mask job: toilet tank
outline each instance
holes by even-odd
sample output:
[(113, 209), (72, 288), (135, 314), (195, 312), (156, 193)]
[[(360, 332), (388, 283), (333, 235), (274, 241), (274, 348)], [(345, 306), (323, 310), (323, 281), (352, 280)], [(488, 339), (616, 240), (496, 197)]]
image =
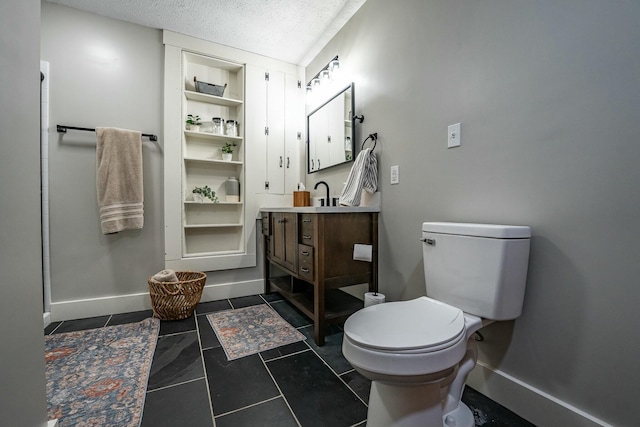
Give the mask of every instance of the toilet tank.
[(434, 222), (424, 222), (422, 228), (423, 254), (427, 296), (457, 307), (466, 312), (483, 318), (497, 320), (507, 320), (516, 318), (521, 314), (525, 290), (528, 264), (531, 230), (526, 226), (519, 226)]

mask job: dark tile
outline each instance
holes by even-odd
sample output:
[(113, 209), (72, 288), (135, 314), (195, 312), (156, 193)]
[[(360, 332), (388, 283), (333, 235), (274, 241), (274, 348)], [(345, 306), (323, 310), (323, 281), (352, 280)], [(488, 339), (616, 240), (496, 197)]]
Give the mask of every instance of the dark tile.
[(219, 347), (204, 351), (205, 368), (209, 379), (209, 390), (213, 406), (214, 414), (221, 414), (231, 411), (275, 397), (280, 394), (258, 354), (231, 361), (228, 361), (223, 349)]
[(282, 346), (272, 349), (264, 351), (260, 353), (264, 361), (270, 360), (287, 355), (303, 351), (309, 351), (309, 347), (305, 343), (304, 341), (301, 341)]
[(196, 314), (199, 315), (231, 309), (233, 308), (227, 299), (222, 300), (199, 303), (196, 307)]
[(197, 316), (198, 330), (199, 330), (201, 345), (203, 350), (216, 347), (220, 347), (221, 345), (213, 329), (210, 324), (206, 315)]
[(262, 298), (266, 300), (268, 302), (272, 302), (284, 300), (284, 297), (277, 292), (271, 292), (273, 293), (265, 294), (261, 294)]
[(258, 295), (249, 296), (234, 298), (229, 300), (234, 309), (256, 305), (261, 304), (265, 304), (265, 301)]
[(52, 322), (44, 328), (44, 334), (47, 335), (51, 334), (62, 322)]
[(343, 331), (335, 325), (333, 325), (326, 328), (325, 339), (325, 344), (322, 346), (317, 346), (314, 339), (314, 328), (311, 326), (299, 329), (307, 338), (307, 342), (320, 356), (338, 375), (353, 369), (352, 367), (343, 355), (342, 351)]
[(203, 369), (198, 338), (196, 332), (189, 332), (185, 333), (159, 337), (151, 367), (148, 383), (148, 390), (150, 390), (204, 377)]
[(201, 427), (213, 427), (213, 422), (207, 391), (206, 380), (202, 379), (147, 393), (144, 408), (141, 427), (169, 427), (178, 426)]
[(365, 420), (367, 415), (367, 408), (353, 392), (312, 352), (305, 352), (271, 361), (266, 363), (270, 371), (300, 423), (305, 427), (318, 426), (350, 426)]
[(140, 311), (118, 314), (113, 315), (109, 321), (107, 325), (108, 326), (118, 325), (130, 323), (136, 323), (153, 316), (153, 310), (143, 310), (145, 311)]
[(293, 326), (297, 328), (310, 325), (312, 324), (312, 320), (306, 316), (296, 308), (292, 306), (289, 302), (285, 301), (279, 301), (270, 304), (273, 309), (284, 319)]
[(160, 336), (165, 335), (190, 331), (195, 331), (196, 328), (195, 323), (195, 316), (192, 315), (191, 317), (181, 320), (174, 320), (168, 321), (162, 320), (160, 327)]
[(64, 321), (62, 323), (53, 333), (55, 334), (69, 332), (92, 329), (104, 327), (111, 316), (101, 316), (81, 319)]
[(286, 404), (282, 398), (278, 398), (228, 414), (216, 417), (216, 427), (253, 427), (257, 426), (266, 427), (297, 427), (298, 425)]
[(364, 402), (368, 404), (371, 385), (371, 381), (366, 378), (354, 370), (349, 372), (345, 373), (340, 376), (342, 380), (346, 383), (348, 387), (356, 393)]
[(530, 423), (509, 410), (466, 385), (463, 393), (462, 400), (471, 410), (474, 416), (475, 426), (492, 427), (535, 427), (535, 425)]

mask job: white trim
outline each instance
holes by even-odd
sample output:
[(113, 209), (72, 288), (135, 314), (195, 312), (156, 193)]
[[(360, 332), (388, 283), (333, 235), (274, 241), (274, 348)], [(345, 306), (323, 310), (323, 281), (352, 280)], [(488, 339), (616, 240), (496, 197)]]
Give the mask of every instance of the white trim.
[(47, 427), (56, 427), (57, 425), (57, 419), (53, 420), (49, 420), (47, 424)]
[[(84, 299), (51, 303), (51, 321), (59, 321), (138, 311), (152, 309), (151, 302), (148, 292), (134, 294)], [(230, 283), (206, 285), (200, 302), (205, 302), (252, 295), (263, 293), (265, 282), (261, 279)]]
[(613, 426), (589, 414), (578, 408), (528, 384), (496, 368), (492, 367), (479, 360), (477, 364), (470, 374), (467, 380), (467, 384), (484, 395), (506, 407), (535, 425), (546, 426), (601, 427), (613, 427)]

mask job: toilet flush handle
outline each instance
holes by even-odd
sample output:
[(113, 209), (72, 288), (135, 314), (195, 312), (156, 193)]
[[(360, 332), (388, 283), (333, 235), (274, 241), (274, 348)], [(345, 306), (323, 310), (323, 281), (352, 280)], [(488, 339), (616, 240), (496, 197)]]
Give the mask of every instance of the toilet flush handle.
[(436, 242), (435, 239), (425, 238), (421, 238), (420, 240), (425, 243), (432, 246), (435, 246)]

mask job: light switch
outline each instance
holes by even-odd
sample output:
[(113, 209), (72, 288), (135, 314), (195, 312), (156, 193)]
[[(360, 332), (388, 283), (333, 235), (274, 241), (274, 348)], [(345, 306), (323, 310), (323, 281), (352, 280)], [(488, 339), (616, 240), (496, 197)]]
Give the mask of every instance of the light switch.
[(390, 184), (399, 184), (399, 165), (395, 165), (390, 167)]
[(448, 126), (448, 148), (456, 147), (461, 145), (461, 125), (462, 124), (459, 123)]

